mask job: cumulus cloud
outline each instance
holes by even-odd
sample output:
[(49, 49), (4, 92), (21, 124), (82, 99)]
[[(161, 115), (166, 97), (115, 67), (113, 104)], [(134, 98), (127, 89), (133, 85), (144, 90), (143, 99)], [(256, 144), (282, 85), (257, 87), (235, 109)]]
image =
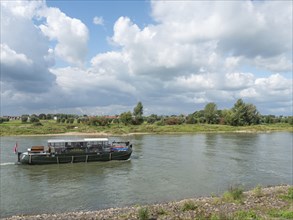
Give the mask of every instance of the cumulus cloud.
[[(215, 101), (224, 99), (229, 92), (229, 101), (239, 98), (255, 99), (255, 103), (264, 100), (269, 103), (268, 93), (263, 90), (257, 89), (259, 80), (257, 71), (266, 72), (267, 78), (277, 82), (274, 73), (287, 73), (292, 70), (292, 34), (291, 30), (292, 22), (292, 12), (289, 6), (293, 3), (283, 2), (263, 2), (255, 3), (250, 1), (240, 2), (202, 2), (196, 1), (178, 2), (152, 1), (152, 15), (158, 24), (141, 28), (132, 22), (130, 18), (124, 17), (119, 18), (114, 26), (113, 42), (122, 48), (122, 55), (127, 62), (130, 73), (135, 76), (143, 76), (148, 79), (154, 77), (162, 80), (162, 94), (174, 98), (180, 96), (182, 101), (198, 103), (205, 101)], [(284, 87), (286, 91), (293, 91), (289, 83), (279, 85)], [(241, 72), (250, 65), (257, 72)], [(272, 94), (278, 94), (274, 88), (270, 87)], [(198, 90), (204, 90), (205, 94), (198, 94)], [(291, 82), (285, 76), (282, 81)], [(214, 94), (224, 94), (222, 98)], [(281, 18), (277, 15), (283, 10)], [(290, 96), (287, 96), (286, 100), (290, 100)]]
[(1, 61), (7, 65), (10, 66), (17, 65), (18, 63), (29, 66), (32, 65), (32, 60), (27, 58), (28, 57), (24, 54), (18, 54), (13, 50), (9, 48), (10, 47), (5, 44), (1, 44)]
[[(49, 56), (48, 45), (47, 47), (48, 42), (31, 20), (31, 16), (30, 14), (26, 16), (23, 11), (28, 8), (18, 2), (14, 2), (17, 4), (15, 8), (13, 2), (3, 2), (6, 4), (1, 11), (1, 80), (7, 84), (11, 85), (11, 88), (24, 92), (45, 92), (53, 84), (55, 77), (48, 69), (48, 67), (55, 62)], [(31, 3), (28, 7), (29, 9), (27, 13), (32, 13), (37, 7), (36, 3)]]
[(26, 18), (30, 19), (36, 16), (38, 10), (39, 10), (44, 7), (46, 7), (45, 4), (46, 3), (42, 0), (36, 0), (34, 1), (3, 1), (1, 2), (1, 6), (5, 11), (7, 10), (12, 14), (15, 16), (20, 17)]
[(238, 90), (252, 86), (254, 82), (254, 77), (252, 73), (241, 73), (235, 72), (233, 73), (226, 73), (225, 76), (225, 81), (224, 88), (227, 89), (234, 89)]
[(57, 8), (46, 8), (39, 12), (44, 17), (46, 18), (46, 23), (39, 26), (39, 27), (45, 36), (49, 37), (50, 40), (57, 40), (57, 44), (55, 50), (56, 55), (68, 62), (72, 64), (78, 64), (80, 67), (83, 63), (87, 52), (88, 29), (80, 20), (73, 18), (67, 16)]
[[(239, 97), (261, 107), (260, 111), (264, 113), (277, 111), (288, 114), (292, 112), (292, 77), (289, 73), (292, 71), (292, 2), (276, 1), (240, 1), (151, 1), (151, 16), (155, 22), (141, 27), (129, 17), (125, 16), (118, 18), (113, 27), (113, 36), (109, 36), (113, 49), (102, 53), (98, 53), (88, 61), (89, 67), (84, 65), (87, 52), (87, 44), (90, 32), (83, 22), (66, 14), (57, 8), (50, 8), (42, 1), (34, 3), (18, 3), (14, 9), (6, 3), (1, 20), (5, 27), (1, 33), (1, 66), (5, 73), (2, 79), (5, 83), (2, 95), (8, 106), (13, 106), (12, 100), (21, 100), (20, 105), (28, 109), (59, 109), (89, 114), (104, 112), (117, 114), (130, 110), (138, 101), (142, 101), (148, 113), (164, 114), (189, 113), (204, 107), (205, 103), (212, 102), (219, 104), (219, 108), (230, 108)], [(43, 91), (48, 91), (32, 99), (24, 92), (27, 87), (42, 91), (37, 85), (43, 85)], [(61, 68), (54, 67), (55, 59), (66, 61), (70, 66)], [(103, 17), (94, 17), (93, 24), (103, 25)], [(23, 90), (15, 89), (22, 85), (16, 82), (22, 82)], [(27, 14), (23, 12), (25, 7), (29, 9)], [(28, 81), (20, 81), (21, 76)], [(14, 96), (9, 101), (9, 96)], [(15, 63), (20, 64), (16, 68)]]

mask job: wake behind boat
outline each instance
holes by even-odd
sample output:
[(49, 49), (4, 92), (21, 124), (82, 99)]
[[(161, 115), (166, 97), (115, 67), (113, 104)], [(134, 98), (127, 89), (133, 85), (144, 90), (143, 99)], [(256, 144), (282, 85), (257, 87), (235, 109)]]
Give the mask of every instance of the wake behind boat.
[(71, 163), (84, 162), (105, 161), (116, 160), (125, 160), (129, 159), (132, 153), (132, 145), (129, 141), (125, 142), (118, 142), (114, 141), (110, 144), (108, 138), (83, 138), (85, 139), (73, 140), (48, 140), (48, 146), (33, 146), (25, 152), (18, 152), (18, 162), (22, 164), (29, 164), (31, 165), (48, 164)]

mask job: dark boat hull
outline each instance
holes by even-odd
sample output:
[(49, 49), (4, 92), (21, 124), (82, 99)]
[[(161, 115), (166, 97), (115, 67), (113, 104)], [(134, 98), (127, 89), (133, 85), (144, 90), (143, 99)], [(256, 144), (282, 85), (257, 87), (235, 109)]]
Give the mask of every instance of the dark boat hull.
[(90, 162), (104, 161), (117, 160), (126, 160), (130, 158), (132, 151), (131, 147), (126, 151), (111, 152), (93, 153), (85, 153), (81, 154), (73, 153), (51, 154), (36, 154), (20, 153), (19, 156), (19, 161), (22, 165), (23, 164), (35, 165), (48, 164), (74, 163), (85, 162), (85, 163)]

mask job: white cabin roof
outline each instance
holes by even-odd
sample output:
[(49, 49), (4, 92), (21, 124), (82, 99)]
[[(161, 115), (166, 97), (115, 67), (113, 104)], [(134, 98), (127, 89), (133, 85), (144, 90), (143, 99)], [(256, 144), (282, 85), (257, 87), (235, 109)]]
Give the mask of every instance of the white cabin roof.
[(108, 138), (85, 138), (81, 139), (71, 139), (73, 140), (68, 139), (64, 140), (66, 139), (54, 139), (48, 140), (48, 143), (56, 143), (71, 142), (107, 142), (109, 141)]

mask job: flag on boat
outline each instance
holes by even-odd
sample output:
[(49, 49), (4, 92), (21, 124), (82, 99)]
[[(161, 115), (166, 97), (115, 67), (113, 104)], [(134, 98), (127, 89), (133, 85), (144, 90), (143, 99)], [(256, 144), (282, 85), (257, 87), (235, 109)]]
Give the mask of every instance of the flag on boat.
[(17, 141), (13, 149), (15, 154), (18, 152), (18, 144)]

